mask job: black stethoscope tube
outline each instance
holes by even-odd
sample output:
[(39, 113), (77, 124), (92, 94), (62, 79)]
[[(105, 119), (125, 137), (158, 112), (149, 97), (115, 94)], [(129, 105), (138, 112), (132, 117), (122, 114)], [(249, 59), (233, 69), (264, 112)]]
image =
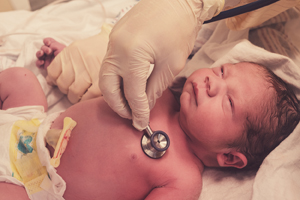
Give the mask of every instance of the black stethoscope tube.
[(209, 23), (220, 20), (232, 17), (238, 15), (255, 10), (269, 5), (270, 5), (280, 0), (257, 0), (257, 1), (241, 6), (225, 11), (222, 12), (218, 15), (209, 20), (205, 21), (203, 24)]

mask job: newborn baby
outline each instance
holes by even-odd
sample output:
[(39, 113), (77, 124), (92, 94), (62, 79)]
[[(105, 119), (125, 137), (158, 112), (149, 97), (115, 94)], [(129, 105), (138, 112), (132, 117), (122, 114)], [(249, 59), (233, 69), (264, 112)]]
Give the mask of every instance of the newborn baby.
[[(13, 168), (0, 175), (0, 191), (6, 199), (28, 199), (28, 194), (31, 199), (69, 199), (73, 200), (92, 199), (198, 199), (202, 186), (202, 180), (201, 175), (205, 166), (212, 167), (257, 168), (267, 154), (279, 144), (294, 128), (299, 120), (298, 100), (285, 83), (264, 67), (253, 63), (242, 62), (234, 64), (229, 63), (215, 68), (206, 68), (195, 71), (186, 81), (178, 104), (170, 90), (166, 90), (158, 100), (150, 115), (150, 124), (153, 130), (163, 130), (168, 134), (171, 142), (170, 147), (161, 159), (152, 159), (145, 155), (141, 148), (141, 140), (143, 133), (137, 130), (131, 125), (132, 121), (122, 118), (112, 111), (102, 97), (95, 98), (77, 103), (58, 115), (38, 118), (41, 123), (36, 135), (48, 138), (54, 130), (64, 130), (64, 119), (71, 119), (77, 124), (72, 131), (67, 146), (57, 165), (53, 164), (50, 158), (56, 157), (58, 147), (40, 144), (41, 150), (37, 149), (38, 157), (46, 167), (48, 174), (42, 183), (46, 180), (49, 185), (49, 189), (45, 189), (44, 184), (40, 185), (41, 189), (37, 191), (28, 191), (28, 182), (23, 182), (22, 176), (12, 176)], [(32, 73), (23, 68), (11, 68), (0, 73), (1, 95), (1, 110), (4, 114), (19, 115), (15, 109), (33, 108), (27, 106), (37, 106), (47, 110), (45, 97), (36, 79)], [(266, 143), (263, 149), (255, 145), (261, 143)], [(15, 178), (19, 181), (18, 185), (11, 184)], [(7, 145), (0, 150), (16, 147)], [(32, 111), (32, 117), (25, 120), (32, 120), (36, 115)], [(51, 153), (42, 155), (39, 151), (45, 151)], [(0, 133), (10, 136), (10, 132)], [(23, 152), (23, 157), (31, 152)], [(63, 188), (58, 193), (56, 187)], [(19, 124), (18, 119), (13, 125)], [(55, 172), (53, 166), (57, 167)]]

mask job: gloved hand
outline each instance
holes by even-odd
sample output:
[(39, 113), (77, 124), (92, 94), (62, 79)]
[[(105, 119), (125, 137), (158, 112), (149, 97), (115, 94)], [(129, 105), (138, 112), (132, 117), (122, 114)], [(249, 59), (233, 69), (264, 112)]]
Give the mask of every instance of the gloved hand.
[[(100, 70), (99, 85), (106, 102), (122, 117), (132, 119), (135, 128), (142, 130), (148, 125), (150, 109), (154, 106), (156, 99), (161, 96), (163, 92), (172, 81), (175, 75), (184, 67), (186, 60), (191, 52), (198, 32), (203, 22), (211, 18), (222, 10), (224, 5), (224, 0), (141, 0), (138, 4), (129, 11), (114, 27), (110, 35), (108, 50)], [(150, 64), (154, 64), (154, 69), (148, 79)]]
[(228, 8), (231, 8), (236, 6), (242, 1), (244, 0), (225, 0), (224, 9), (224, 10)]
[(98, 86), (99, 78), (99, 72), (102, 61), (107, 49), (109, 34), (112, 28), (112, 25), (104, 24), (99, 34), (86, 39), (77, 41), (73, 43), (58, 54), (47, 68), (48, 75), (47, 75), (46, 79), (49, 84), (57, 85), (60, 91), (66, 94), (71, 103), (75, 103), (81, 100), (85, 100), (93, 98), (101, 95), (101, 92)]

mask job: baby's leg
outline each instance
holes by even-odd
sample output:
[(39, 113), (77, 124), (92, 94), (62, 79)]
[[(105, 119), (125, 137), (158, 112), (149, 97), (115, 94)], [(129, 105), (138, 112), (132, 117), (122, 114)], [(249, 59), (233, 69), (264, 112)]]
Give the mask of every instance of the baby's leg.
[(36, 56), (38, 59), (36, 62), (36, 66), (40, 68), (46, 69), (50, 64), (55, 57), (56, 56), (65, 48), (65, 45), (62, 44), (58, 42), (52, 38), (45, 38), (43, 41), (44, 44), (38, 52), (37, 50)]
[(34, 74), (29, 70), (25, 68), (19, 67), (15, 67), (13, 68), (9, 68), (5, 70), (0, 73), (0, 109), (5, 110), (9, 108), (24, 106), (31, 105), (40, 105), (44, 106), (44, 110), (47, 111), (47, 101), (44, 93), (39, 82)]
[(0, 189), (1, 199), (5, 199), (22, 200), (29, 200), (28, 196), (26, 192), (25, 188), (20, 186), (11, 184), (9, 183), (1, 182), (0, 185)]

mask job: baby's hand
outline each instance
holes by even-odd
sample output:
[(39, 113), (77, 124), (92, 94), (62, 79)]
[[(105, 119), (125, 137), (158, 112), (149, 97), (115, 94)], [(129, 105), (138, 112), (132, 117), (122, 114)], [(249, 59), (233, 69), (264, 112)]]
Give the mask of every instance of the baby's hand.
[(77, 103), (78, 101), (85, 100), (101, 96), (102, 94), (98, 86), (99, 78), (99, 73), (103, 58), (106, 52), (109, 39), (109, 34), (112, 28), (112, 25), (104, 24), (101, 29), (100, 33), (91, 37), (73, 42), (67, 47), (51, 38), (46, 38), (43, 40), (44, 44), (36, 54), (37, 59), (36, 66), (47, 70), (46, 81), (51, 85), (57, 86), (62, 93), (66, 94), (71, 103)]
[(37, 50), (36, 56), (38, 60), (36, 62), (36, 66), (39, 68), (46, 69), (57, 55), (65, 48), (65, 45), (62, 44), (58, 42), (52, 38), (45, 38), (43, 41), (44, 44), (38, 52)]

